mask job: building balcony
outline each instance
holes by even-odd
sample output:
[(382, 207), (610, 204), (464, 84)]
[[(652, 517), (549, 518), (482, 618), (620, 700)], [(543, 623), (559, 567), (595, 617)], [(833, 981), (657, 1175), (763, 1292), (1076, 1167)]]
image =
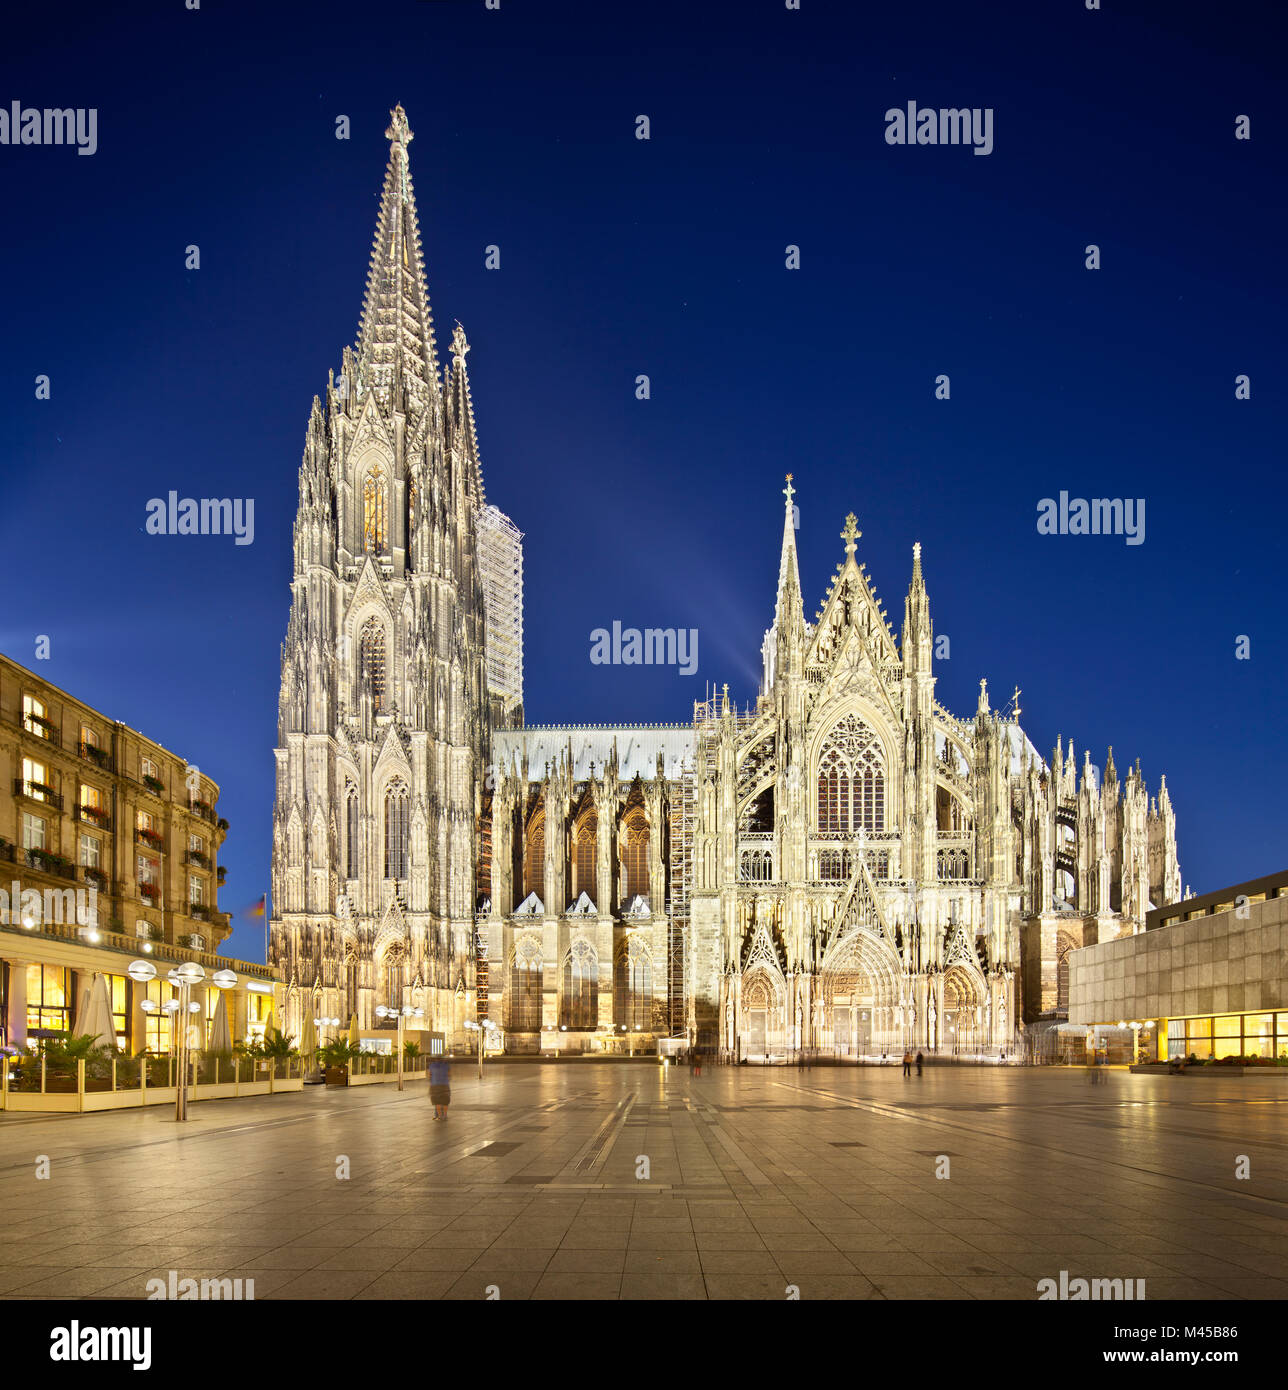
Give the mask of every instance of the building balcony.
[(80, 870), (80, 876), (84, 882), (101, 893), (107, 891), (109, 882), (107, 874), (99, 868), (91, 866), (82, 866)]
[(139, 882), (139, 897), (153, 906), (158, 906), (160, 902), (161, 892), (159, 885), (148, 882)]
[(22, 724), (23, 729), (29, 734), (56, 747), (61, 747), (61, 738), (57, 727), (53, 722), (44, 717), (31, 714), (23, 717)]
[(114, 760), (108, 752), (94, 745), (79, 742), (77, 746), (77, 753), (81, 758), (91, 762), (101, 770), (111, 773), (115, 772)]
[(13, 781), (13, 792), (15, 796), (49, 806), (59, 811), (63, 809), (63, 798), (50, 787), (43, 783), (18, 778)]
[(209, 857), (202, 852), (193, 850), (186, 851), (184, 862), (190, 865), (194, 865), (208, 871), (211, 867), (211, 861)]
[(157, 850), (165, 850), (165, 840), (164, 836), (154, 831), (136, 828), (134, 836), (136, 842)]
[(148, 775), (141, 778), (139, 783), (145, 790), (158, 797), (163, 797), (165, 789), (164, 784), (161, 780), (155, 777)]
[(190, 813), (206, 820), (212, 824), (216, 824), (216, 818), (214, 807), (208, 802), (199, 799), (195, 799), (190, 802), (188, 809)]
[(76, 867), (72, 862), (62, 856), (39, 849), (18, 850), (15, 862), (42, 873), (72, 881), (76, 881)]
[(112, 830), (112, 819), (110, 813), (104, 808), (87, 805), (80, 805), (74, 808), (74, 819), (89, 824), (100, 830), (108, 831)]

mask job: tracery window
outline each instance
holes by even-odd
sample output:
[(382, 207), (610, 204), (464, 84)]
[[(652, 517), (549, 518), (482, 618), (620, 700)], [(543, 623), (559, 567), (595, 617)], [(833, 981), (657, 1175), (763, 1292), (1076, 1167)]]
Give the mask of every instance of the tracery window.
[(740, 880), (745, 881), (770, 881), (773, 876), (773, 867), (772, 852), (767, 850), (742, 850), (740, 858)]
[(417, 489), (414, 477), (408, 476), (407, 485), (408, 511), (407, 543), (409, 547), (414, 530), (416, 517)]
[(356, 788), (350, 785), (346, 798), (346, 836), (347, 878), (354, 879), (359, 878), (359, 852), (360, 844), (358, 795)]
[(375, 554), (385, 552), (388, 542), (387, 519), (386, 476), (381, 468), (373, 468), (364, 478), (362, 492), (363, 521), (362, 546), (364, 553)]
[(595, 950), (586, 941), (576, 941), (564, 959), (560, 1024), (571, 1030), (591, 1030), (597, 1027), (598, 960)]
[(386, 702), (386, 672), (384, 631), (378, 619), (372, 618), (364, 626), (360, 636), (359, 659), (359, 679), (368, 682), (372, 691), (373, 712), (382, 713)]
[(385, 801), (385, 878), (402, 880), (408, 878), (408, 856), (409, 834), (408, 801), (407, 789), (402, 783), (394, 783), (387, 791)]
[(511, 957), (507, 996), (508, 1028), (513, 1031), (537, 1032), (541, 1029), (543, 972), (540, 944), (534, 938), (525, 937), (518, 942)]
[(650, 831), (644, 812), (637, 808), (628, 818), (622, 830), (623, 844), (623, 859), (624, 897), (627, 901), (636, 896), (648, 897), (650, 888), (649, 868), (650, 848)]
[(524, 896), (534, 893), (544, 901), (545, 888), (544, 882), (545, 834), (544, 814), (538, 812), (529, 825), (524, 848)]
[(848, 715), (837, 723), (831, 731), (819, 762), (818, 783), (818, 824), (820, 832), (855, 833), (861, 830), (877, 832), (885, 829), (885, 769), (881, 747), (873, 731), (855, 715)]
[(591, 811), (585, 815), (578, 824), (576, 830), (574, 898), (584, 892), (594, 901), (596, 896), (596, 852), (597, 816)]
[(619, 946), (616, 956), (614, 978), (614, 1021), (631, 1032), (645, 1031), (650, 1028), (652, 993), (652, 958), (646, 942), (639, 935), (633, 935)]

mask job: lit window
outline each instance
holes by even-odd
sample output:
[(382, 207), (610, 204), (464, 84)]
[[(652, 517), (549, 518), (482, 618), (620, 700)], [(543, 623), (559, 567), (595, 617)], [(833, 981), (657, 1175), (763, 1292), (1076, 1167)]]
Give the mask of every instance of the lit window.
[(370, 686), (373, 712), (380, 713), (385, 709), (385, 646), (384, 631), (377, 619), (371, 619), (364, 626), (361, 633), (359, 651), (359, 682)]
[(23, 695), (23, 723), (27, 731), (45, 739), (50, 736), (51, 729), (47, 708), (44, 703), (32, 696)]
[(381, 553), (387, 548), (386, 479), (382, 470), (374, 469), (366, 475), (363, 484), (363, 551), (370, 554)]
[(32, 759), (23, 758), (23, 768), (24, 792), (35, 799), (43, 801), (47, 799), (51, 788), (48, 766)]

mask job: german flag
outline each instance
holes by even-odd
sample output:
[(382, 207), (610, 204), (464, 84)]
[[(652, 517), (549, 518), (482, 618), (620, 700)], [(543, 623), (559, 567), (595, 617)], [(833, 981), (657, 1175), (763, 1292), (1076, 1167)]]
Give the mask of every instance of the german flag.
[(263, 918), (266, 914), (266, 894), (263, 894), (258, 901), (247, 910), (247, 916), (251, 918)]

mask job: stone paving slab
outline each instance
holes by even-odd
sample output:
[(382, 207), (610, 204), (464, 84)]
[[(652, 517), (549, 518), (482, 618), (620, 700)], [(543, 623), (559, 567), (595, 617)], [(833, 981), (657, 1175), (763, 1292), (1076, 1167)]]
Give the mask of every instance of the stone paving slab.
[[(1113, 1071), (1093, 1093), (1079, 1070), (932, 1067), (923, 1078), (903, 1078), (898, 1069), (708, 1068), (699, 1079), (643, 1061), (607, 1067), (493, 1066), (480, 1084), (472, 1067), (458, 1069), (448, 1121), (433, 1123), (425, 1092), (380, 1086), (195, 1104), (186, 1126), (155, 1110), (0, 1120), (1, 1298), (145, 1298), (148, 1278), (254, 1278), (256, 1299), (772, 1299), (980, 1299), (1036, 1299), (1039, 1278), (1146, 1279), (1147, 1299), (1283, 1299), (1288, 1288), (1288, 1094), (1271, 1079), (1213, 1080), (1196, 1103), (1181, 1079)], [(1249, 1156), (1251, 1178), (1235, 1178), (1235, 1155)], [(36, 1156), (49, 1156), (51, 1177), (35, 1178)]]

